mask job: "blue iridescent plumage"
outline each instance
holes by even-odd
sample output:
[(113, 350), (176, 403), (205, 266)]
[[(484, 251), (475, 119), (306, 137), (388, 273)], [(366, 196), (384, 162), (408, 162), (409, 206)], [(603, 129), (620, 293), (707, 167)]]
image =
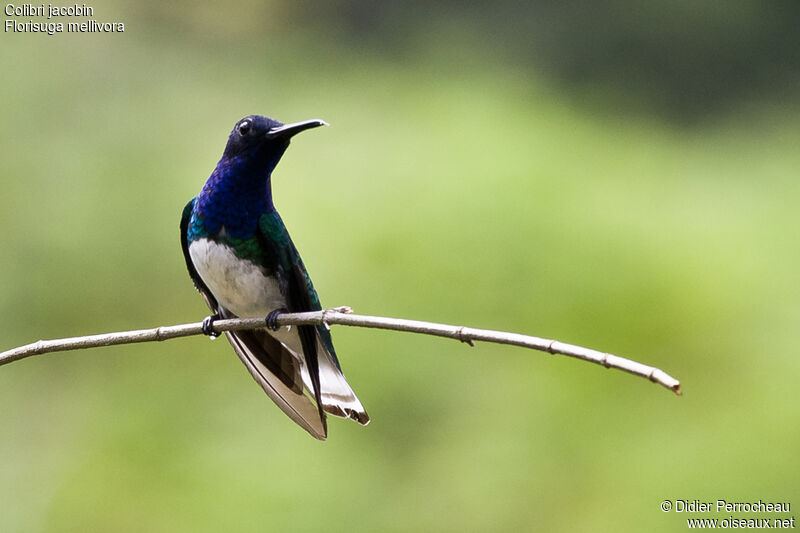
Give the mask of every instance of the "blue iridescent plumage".
[(274, 211), (268, 176), (259, 175), (252, 169), (259, 164), (242, 155), (229, 160), (223, 157), (220, 161), (198, 197), (194, 213), (202, 219), (206, 233), (217, 234), (223, 225), (231, 236), (242, 239), (253, 237), (258, 225), (258, 219), (261, 214)]

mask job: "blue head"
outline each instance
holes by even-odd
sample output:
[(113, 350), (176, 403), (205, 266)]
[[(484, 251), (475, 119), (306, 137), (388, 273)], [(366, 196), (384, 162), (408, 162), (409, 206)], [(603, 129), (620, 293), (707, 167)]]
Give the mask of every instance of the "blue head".
[(223, 226), (232, 234), (245, 239), (254, 230), (259, 214), (273, 210), (270, 183), (270, 175), (288, 146), (292, 137), (300, 132), (327, 124), (317, 119), (288, 124), (260, 115), (250, 115), (238, 121), (231, 132), (222, 157), (200, 193), (195, 210), (203, 218), (207, 231), (214, 234)]
[(276, 120), (261, 115), (250, 115), (237, 122), (230, 134), (222, 159), (230, 161), (238, 160), (245, 165), (263, 173), (270, 174), (277, 164), (290, 142), (291, 137), (307, 129), (327, 125), (324, 121), (316, 119), (290, 124), (284, 124)]

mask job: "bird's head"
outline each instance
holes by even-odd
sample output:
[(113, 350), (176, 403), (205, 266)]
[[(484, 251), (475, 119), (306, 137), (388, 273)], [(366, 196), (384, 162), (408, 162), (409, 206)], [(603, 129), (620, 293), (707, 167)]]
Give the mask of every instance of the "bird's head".
[(285, 124), (267, 117), (258, 115), (250, 115), (238, 121), (231, 132), (223, 156), (229, 158), (243, 156), (249, 159), (262, 160), (274, 167), (288, 146), (291, 138), (302, 131), (328, 124), (324, 121), (317, 119), (308, 120), (300, 122)]

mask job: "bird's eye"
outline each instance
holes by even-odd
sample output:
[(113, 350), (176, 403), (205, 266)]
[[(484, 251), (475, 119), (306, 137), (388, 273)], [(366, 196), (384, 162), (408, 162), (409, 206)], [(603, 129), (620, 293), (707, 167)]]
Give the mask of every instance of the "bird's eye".
[(250, 121), (245, 121), (241, 122), (238, 128), (240, 134), (244, 136), (248, 134), (251, 128), (251, 124)]

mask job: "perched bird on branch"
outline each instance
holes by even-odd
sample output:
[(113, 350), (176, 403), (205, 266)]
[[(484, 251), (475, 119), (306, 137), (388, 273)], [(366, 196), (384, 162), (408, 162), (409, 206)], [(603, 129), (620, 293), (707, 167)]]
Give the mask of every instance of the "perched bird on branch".
[(278, 327), (276, 319), (280, 312), (320, 311), (321, 305), (308, 273), (273, 203), (271, 188), (271, 175), (295, 134), (327, 124), (319, 119), (287, 124), (262, 116), (250, 115), (237, 122), (230, 135), (222, 157), (199, 194), (185, 206), (181, 222), (181, 243), (189, 273), (213, 314), (204, 321), (204, 332), (213, 336), (213, 321), (218, 318), (249, 317), (267, 317), (264, 329), (250, 331), (224, 332), (236, 353), (268, 395), (288, 416), (317, 439), (324, 440), (327, 435), (326, 413), (351, 418), (364, 426), (370, 419), (344, 377), (327, 327), (308, 325)]

